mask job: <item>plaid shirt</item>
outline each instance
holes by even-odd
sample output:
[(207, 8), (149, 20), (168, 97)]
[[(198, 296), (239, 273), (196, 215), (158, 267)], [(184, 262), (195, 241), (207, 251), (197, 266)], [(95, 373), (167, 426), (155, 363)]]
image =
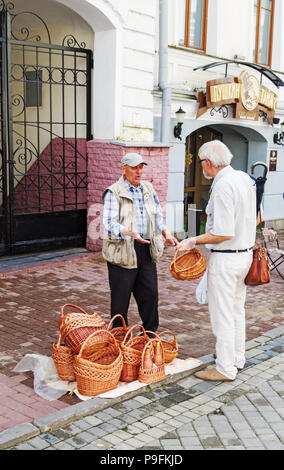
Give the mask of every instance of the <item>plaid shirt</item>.
[[(106, 192), (104, 199), (103, 225), (108, 232), (109, 236), (119, 239), (124, 239), (124, 236), (120, 234), (121, 229), (124, 228), (119, 222), (119, 202), (113, 193), (110, 190)], [(142, 188), (141, 184), (136, 188), (124, 178), (126, 187), (135, 205), (136, 213), (136, 228), (138, 233), (144, 238), (149, 238), (148, 229), (148, 216), (144, 204)], [(163, 218), (162, 211), (158, 197), (153, 189), (153, 195), (157, 210), (155, 217), (156, 229), (159, 234), (166, 228)]]

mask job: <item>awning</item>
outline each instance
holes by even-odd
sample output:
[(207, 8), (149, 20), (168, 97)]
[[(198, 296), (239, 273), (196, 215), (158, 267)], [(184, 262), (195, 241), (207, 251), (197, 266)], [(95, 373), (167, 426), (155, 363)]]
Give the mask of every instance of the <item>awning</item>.
[(238, 64), (252, 68), (256, 70), (261, 73), (261, 80), (263, 75), (267, 78), (278, 88), (282, 86), (284, 86), (284, 82), (273, 72), (269, 69), (268, 68), (258, 64), (240, 61), (234, 60), (231, 61), (214, 62), (203, 66), (200, 66), (193, 69), (194, 71), (199, 70), (204, 70), (204, 71), (211, 68), (223, 65), (225, 66), (225, 76), (227, 76), (228, 66), (229, 63)]

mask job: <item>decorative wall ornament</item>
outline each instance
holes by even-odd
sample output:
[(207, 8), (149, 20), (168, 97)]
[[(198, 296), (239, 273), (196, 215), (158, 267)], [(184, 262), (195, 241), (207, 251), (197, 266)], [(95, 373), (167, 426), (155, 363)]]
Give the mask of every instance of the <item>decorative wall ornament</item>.
[(222, 106), (211, 108), (210, 113), (211, 117), (212, 116), (216, 113), (222, 114), (223, 118), (227, 118), (228, 116), (228, 106), (226, 105), (222, 105)]
[[(15, 5), (11, 2), (5, 2), (5, 0), (0, 0), (0, 13), (3, 12), (9, 13), (11, 20), (11, 36), (13, 40), (32, 42), (39, 42), (47, 44), (55, 44), (51, 37), (49, 29), (45, 20), (36, 13), (29, 11), (23, 11), (15, 12)], [(80, 42), (71, 34), (67, 34), (62, 40), (61, 46), (84, 49), (87, 47), (85, 42), (78, 43)], [(41, 31), (40, 33), (33, 33), (37, 29)]]

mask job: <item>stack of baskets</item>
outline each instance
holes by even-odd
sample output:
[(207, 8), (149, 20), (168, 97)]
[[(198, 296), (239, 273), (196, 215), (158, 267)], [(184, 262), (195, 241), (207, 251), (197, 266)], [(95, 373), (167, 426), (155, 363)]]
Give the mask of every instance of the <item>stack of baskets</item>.
[(177, 250), (175, 252), (174, 258), (170, 265), (170, 272), (173, 277), (178, 280), (192, 280), (199, 279), (204, 273), (206, 269), (206, 260), (203, 254), (198, 250), (198, 249), (194, 248), (177, 257), (177, 254), (181, 252)]
[[(107, 327), (105, 322), (99, 314), (95, 311), (92, 315), (88, 315), (82, 308), (72, 304), (65, 304), (61, 309), (59, 324), (60, 332), (62, 337), (62, 341), (75, 353), (78, 354), (83, 343), (94, 331), (101, 331), (103, 336)], [(77, 312), (64, 313), (67, 307), (71, 308)], [(92, 353), (92, 344), (89, 344), (88, 350)], [(97, 344), (95, 341), (95, 348)]]
[[(147, 331), (140, 325), (135, 325), (129, 329), (122, 315), (118, 314), (112, 318), (108, 325), (97, 312), (89, 316), (82, 308), (72, 304), (65, 304), (61, 309), (59, 326), (60, 330), (58, 342), (52, 345), (52, 356), (59, 377), (66, 381), (77, 381), (77, 389), (80, 394), (86, 396), (94, 396), (116, 388), (119, 382), (130, 382), (137, 380), (146, 383), (157, 382), (165, 377), (165, 363), (172, 361), (179, 354), (175, 336), (170, 330), (157, 334)], [(113, 320), (121, 318), (122, 326), (113, 328)], [(173, 341), (166, 340), (160, 337), (165, 334), (173, 335)], [(66, 309), (73, 310), (66, 314)], [(138, 328), (138, 332), (134, 333)]]

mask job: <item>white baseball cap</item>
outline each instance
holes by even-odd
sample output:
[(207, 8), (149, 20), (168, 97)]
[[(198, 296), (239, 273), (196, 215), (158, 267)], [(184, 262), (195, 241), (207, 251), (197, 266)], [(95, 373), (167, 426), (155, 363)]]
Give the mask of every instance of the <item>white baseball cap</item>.
[(141, 155), (137, 153), (128, 153), (122, 158), (121, 163), (121, 165), (125, 166), (126, 165), (133, 167), (137, 166), (141, 164), (147, 165), (147, 164), (143, 159)]

